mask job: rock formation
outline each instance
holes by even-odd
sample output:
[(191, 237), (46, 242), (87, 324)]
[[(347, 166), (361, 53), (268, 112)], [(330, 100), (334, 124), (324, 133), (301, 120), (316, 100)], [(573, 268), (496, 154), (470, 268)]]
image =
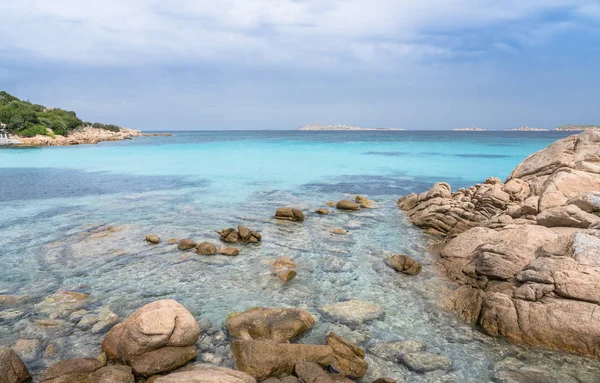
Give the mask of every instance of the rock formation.
[(255, 231), (251, 230), (244, 226), (237, 226), (237, 230), (234, 228), (230, 228), (219, 230), (218, 233), (220, 236), (221, 241), (228, 243), (235, 243), (239, 242), (244, 243), (256, 243), (261, 242), (262, 238), (261, 234)]
[(507, 337), (511, 341), (600, 357), (600, 294), (600, 219), (597, 215), (600, 205), (600, 131), (588, 130), (578, 135), (567, 137), (530, 156), (517, 166), (505, 183), (492, 177), (484, 183), (452, 193), (449, 184), (437, 183), (428, 191), (403, 197), (398, 202), (399, 207), (406, 211), (413, 223), (429, 232), (445, 236), (438, 246), (441, 266), (459, 286), (445, 303), (469, 323), (480, 325), (487, 334)]
[(305, 218), (303, 213), (301, 209), (290, 207), (283, 207), (277, 209), (275, 215), (276, 219), (293, 221), (298, 222), (302, 222)]
[(162, 372), (170, 371), (184, 364), (195, 357), (196, 353), (195, 343), (199, 336), (200, 328), (194, 317), (180, 304), (173, 300), (169, 299), (156, 301), (148, 304), (135, 311), (127, 320), (114, 326), (107, 334), (102, 343), (102, 348), (109, 358), (129, 365), (136, 376), (148, 376)]

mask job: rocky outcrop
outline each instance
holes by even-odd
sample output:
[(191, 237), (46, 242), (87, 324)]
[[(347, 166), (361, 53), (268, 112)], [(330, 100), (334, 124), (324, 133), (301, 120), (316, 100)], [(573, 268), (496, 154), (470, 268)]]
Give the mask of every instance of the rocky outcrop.
[(135, 311), (125, 322), (115, 325), (107, 334), (102, 343), (102, 349), (107, 355), (109, 359), (123, 362), (131, 367), (135, 375), (142, 376), (148, 376), (162, 372), (170, 371), (184, 364), (195, 357), (196, 351), (195, 344), (200, 332), (200, 327), (192, 315), (178, 302), (169, 299), (156, 301), (148, 304)]
[[(587, 131), (578, 135), (565, 138), (530, 156), (516, 167), (505, 183), (492, 178), (481, 184), (452, 193), (448, 184), (438, 183), (428, 191), (403, 197), (398, 202), (414, 223), (429, 232), (446, 236), (439, 245), (439, 264), (459, 287), (445, 298), (445, 305), (469, 323), (480, 325), (486, 333), (505, 337), (516, 342), (600, 357), (600, 294), (600, 220), (598, 216), (600, 181), (600, 131)], [(409, 359), (404, 364), (413, 364)]]
[(255, 231), (251, 230), (244, 226), (241, 225), (236, 228), (238, 229), (232, 228), (223, 229), (218, 231), (221, 241), (228, 243), (256, 243), (261, 242), (262, 238), (261, 234)]
[(34, 137), (17, 137), (22, 146), (64, 146), (84, 144), (96, 144), (105, 141), (119, 141), (129, 139), (136, 137), (151, 136), (156, 134), (145, 134), (140, 131), (126, 128), (122, 128), (117, 132), (110, 131), (105, 129), (99, 129), (91, 127), (85, 127), (72, 132), (67, 136), (56, 135), (54, 138), (48, 136), (38, 135)]
[(314, 326), (316, 322), (312, 315), (308, 312), (300, 309), (270, 308), (255, 307), (240, 313), (232, 313), (227, 320), (227, 327), (230, 333), (234, 336), (246, 339), (266, 339), (278, 342), (286, 342), (296, 337), (305, 332)]
[(305, 218), (303, 213), (301, 209), (290, 207), (283, 207), (277, 209), (275, 214), (275, 218), (281, 220), (285, 220), (298, 222), (302, 222)]
[(0, 383), (26, 383), (31, 381), (30, 373), (24, 363), (14, 351), (7, 347), (0, 346)]

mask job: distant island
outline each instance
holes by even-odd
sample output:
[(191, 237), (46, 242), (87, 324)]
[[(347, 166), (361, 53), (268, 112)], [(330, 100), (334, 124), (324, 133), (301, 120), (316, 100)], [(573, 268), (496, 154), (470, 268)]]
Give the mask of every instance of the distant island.
[(548, 129), (540, 128), (535, 128), (527, 126), (522, 126), (524, 127), (521, 127), (513, 129), (508, 129), (508, 131), (548, 131)]
[(468, 128), (456, 128), (451, 130), (456, 131), (486, 131), (485, 129), (476, 127), (470, 127), (472, 128), (466, 127)]
[(583, 125), (565, 124), (567, 125), (562, 125), (558, 127), (553, 129), (553, 131), (581, 131), (593, 129), (600, 129), (600, 126), (594, 125)]
[(96, 122), (85, 122), (78, 118), (75, 112), (31, 103), (30, 101), (24, 101), (4, 91), (0, 91), (0, 132), (10, 137), (4, 143), (28, 146), (58, 146), (84, 144), (93, 144), (104, 141), (114, 141), (128, 139), (141, 136), (169, 135), (171, 134), (145, 134), (140, 131), (121, 127), (116, 125)]
[(296, 130), (309, 131), (354, 131), (365, 130), (369, 131), (380, 130), (404, 130), (406, 129), (390, 128), (364, 128), (358, 127), (339, 124), (337, 125), (330, 125), (312, 124), (308, 124), (296, 129)]

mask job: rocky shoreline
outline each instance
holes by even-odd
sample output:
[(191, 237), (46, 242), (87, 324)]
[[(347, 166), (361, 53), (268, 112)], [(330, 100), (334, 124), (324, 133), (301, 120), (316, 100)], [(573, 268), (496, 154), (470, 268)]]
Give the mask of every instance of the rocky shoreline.
[(38, 135), (34, 137), (17, 137), (18, 143), (14, 146), (25, 146), (29, 147), (36, 146), (65, 146), (87, 144), (95, 144), (107, 141), (118, 141), (131, 139), (136, 137), (159, 136), (172, 136), (172, 134), (166, 133), (144, 133), (140, 131), (126, 128), (121, 128), (117, 133), (109, 130), (90, 127), (85, 127), (75, 131), (66, 136), (57, 135), (53, 137)]
[(598, 309), (600, 280), (600, 131), (590, 130), (565, 138), (530, 156), (517, 166), (505, 183), (493, 177), (480, 184), (453, 192), (447, 183), (438, 183), (425, 193), (408, 195), (398, 200), (398, 206), (406, 212), (414, 224), (441, 238), (435, 247), (442, 268), (450, 279), (456, 282), (457, 287), (445, 301), (446, 307), (453, 309), (465, 322), (480, 326), (488, 335), (505, 337), (513, 342), (597, 357), (600, 356), (600, 313)]

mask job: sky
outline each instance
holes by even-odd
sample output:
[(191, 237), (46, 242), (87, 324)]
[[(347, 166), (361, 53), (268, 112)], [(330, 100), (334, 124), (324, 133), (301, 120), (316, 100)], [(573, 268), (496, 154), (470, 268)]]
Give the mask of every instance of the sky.
[(420, 129), (449, 129), (465, 127), (508, 129), (524, 126), (551, 128), (564, 124), (600, 124), (600, 0), (173, 0), (169, 1), (141, 0), (0, 0), (0, 89), (32, 102), (76, 111), (83, 120), (110, 123), (143, 130), (294, 129), (308, 123), (343, 124), (365, 127)]

